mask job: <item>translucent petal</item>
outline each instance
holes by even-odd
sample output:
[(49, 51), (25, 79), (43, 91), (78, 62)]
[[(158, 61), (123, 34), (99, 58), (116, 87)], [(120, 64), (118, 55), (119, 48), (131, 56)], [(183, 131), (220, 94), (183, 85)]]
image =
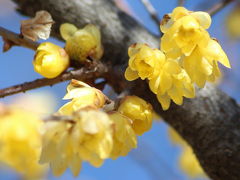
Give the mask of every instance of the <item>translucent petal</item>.
[(127, 68), (124, 75), (125, 75), (125, 77), (128, 81), (132, 81), (137, 79), (138, 78), (139, 78), (137, 71), (134, 71), (130, 69), (132, 68), (128, 67)]
[(72, 24), (68, 23), (65, 23), (61, 25), (60, 28), (60, 33), (63, 39), (66, 40), (73, 36), (76, 31), (78, 30), (77, 27)]
[(209, 14), (205, 12), (199, 11), (195, 12), (190, 13), (192, 17), (193, 16), (195, 18), (204, 29), (208, 29), (210, 27), (211, 23), (211, 18)]
[(71, 171), (75, 177), (78, 176), (78, 175), (80, 172), (82, 166), (82, 162), (78, 155), (75, 154), (72, 159), (69, 163), (69, 166)]
[(166, 95), (161, 95), (157, 94), (157, 98), (161, 105), (163, 109), (164, 110), (165, 110), (169, 109), (171, 101), (170, 97), (169, 96), (165, 94)]
[(181, 91), (174, 87), (172, 88), (168, 91), (168, 94), (170, 97), (174, 102), (175, 103), (179, 105), (182, 105), (183, 101), (183, 97), (182, 96)]
[(160, 85), (157, 93), (162, 95), (163, 94), (172, 87), (172, 85), (173, 81), (171, 75), (167, 74), (169, 73), (163, 72), (160, 77), (160, 83), (159, 83)]

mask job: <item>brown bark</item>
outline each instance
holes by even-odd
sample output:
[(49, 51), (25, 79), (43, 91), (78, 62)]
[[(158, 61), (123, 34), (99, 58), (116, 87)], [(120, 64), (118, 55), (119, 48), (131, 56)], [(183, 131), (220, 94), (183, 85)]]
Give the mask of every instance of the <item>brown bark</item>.
[[(185, 99), (183, 106), (177, 106), (172, 104), (171, 108), (167, 111), (163, 112), (155, 96), (149, 91), (147, 83), (138, 80), (129, 84), (130, 92), (146, 99), (153, 104), (155, 110), (172, 126), (184, 137), (193, 148), (202, 166), (211, 179), (218, 180), (240, 180), (240, 174), (240, 110), (235, 101), (219, 90), (212, 85), (208, 85), (197, 93), (196, 99)], [(125, 69), (128, 60), (127, 53), (127, 49), (130, 44), (137, 42), (142, 42), (147, 43), (153, 47), (157, 47), (160, 40), (150, 34), (133, 19), (117, 8), (111, 0), (73, 0), (69, 1), (63, 0), (50, 0), (46, 1), (38, 0), (16, 0), (20, 12), (26, 15), (33, 16), (37, 10), (47, 10), (53, 17), (55, 22), (53, 35), (59, 38), (59, 33), (58, 29), (60, 24), (65, 22), (69, 22), (81, 27), (87, 23), (92, 23), (98, 25), (101, 30), (105, 53), (103, 59), (112, 66), (113, 74), (110, 80), (111, 85), (119, 92), (125, 88), (128, 83), (124, 84), (123, 70)], [(116, 76), (117, 80), (113, 80)], [(120, 86), (118, 82), (121, 82)]]

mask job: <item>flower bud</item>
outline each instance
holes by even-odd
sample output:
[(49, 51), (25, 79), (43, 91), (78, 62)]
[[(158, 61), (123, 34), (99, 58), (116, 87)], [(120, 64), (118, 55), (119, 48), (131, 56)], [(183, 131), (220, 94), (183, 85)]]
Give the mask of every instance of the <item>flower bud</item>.
[(49, 42), (44, 42), (46, 43), (41, 43), (38, 47), (36, 52), (35, 57), (33, 62), (34, 70), (43, 76), (47, 78), (55, 78), (65, 70), (68, 68), (69, 64), (69, 57), (65, 50), (62, 48), (61, 47)]

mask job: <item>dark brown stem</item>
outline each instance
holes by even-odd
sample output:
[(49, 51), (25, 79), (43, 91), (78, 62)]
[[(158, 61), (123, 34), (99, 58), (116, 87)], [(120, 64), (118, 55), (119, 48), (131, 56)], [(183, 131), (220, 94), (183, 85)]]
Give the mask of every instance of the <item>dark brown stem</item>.
[(13, 43), (11, 44), (14, 45), (21, 46), (29, 48), (33, 50), (36, 50), (39, 44), (40, 43), (37, 43), (31, 40), (24, 38), (18, 34), (15, 33), (4, 28), (0, 26), (0, 36), (1, 36), (5, 39)]
[(213, 7), (208, 10), (207, 12), (212, 16), (214, 15), (225, 7), (230, 3), (234, 1), (235, 0), (223, 0), (221, 1), (213, 6)]
[(102, 63), (100, 62), (98, 62), (93, 65), (89, 67), (83, 67), (77, 70), (74, 70), (67, 72), (64, 73), (55, 78), (51, 79), (44, 78), (35, 80), (30, 82), (28, 82), (21, 84), (13, 86), (3, 89), (0, 90), (0, 98), (3, 97), (30, 90), (41, 87), (53, 85), (61, 82), (73, 79), (81, 80), (82, 81), (86, 81), (90, 79), (102, 77), (104, 77), (108, 70), (106, 66)]

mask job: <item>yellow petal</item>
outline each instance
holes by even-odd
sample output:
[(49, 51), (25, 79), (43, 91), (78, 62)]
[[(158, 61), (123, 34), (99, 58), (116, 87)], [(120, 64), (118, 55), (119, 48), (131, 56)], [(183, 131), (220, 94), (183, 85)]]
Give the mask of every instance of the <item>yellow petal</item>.
[(166, 94), (165, 95), (161, 95), (157, 94), (157, 98), (161, 105), (163, 110), (165, 111), (165, 110), (169, 109), (171, 101), (170, 97)]
[(135, 79), (139, 78), (137, 71), (133, 71), (130, 67), (127, 67), (127, 68), (124, 75), (127, 80), (130, 81), (137, 80)]
[(77, 30), (77, 27), (72, 24), (68, 23), (63, 23), (65, 24), (61, 24), (60, 29), (60, 33), (63, 39), (66, 40), (70, 37), (72, 37)]
[(199, 11), (195, 12), (192, 12), (191, 15), (192, 16), (195, 18), (204, 29), (208, 29), (210, 27), (211, 23), (211, 18), (209, 14), (205, 12)]

